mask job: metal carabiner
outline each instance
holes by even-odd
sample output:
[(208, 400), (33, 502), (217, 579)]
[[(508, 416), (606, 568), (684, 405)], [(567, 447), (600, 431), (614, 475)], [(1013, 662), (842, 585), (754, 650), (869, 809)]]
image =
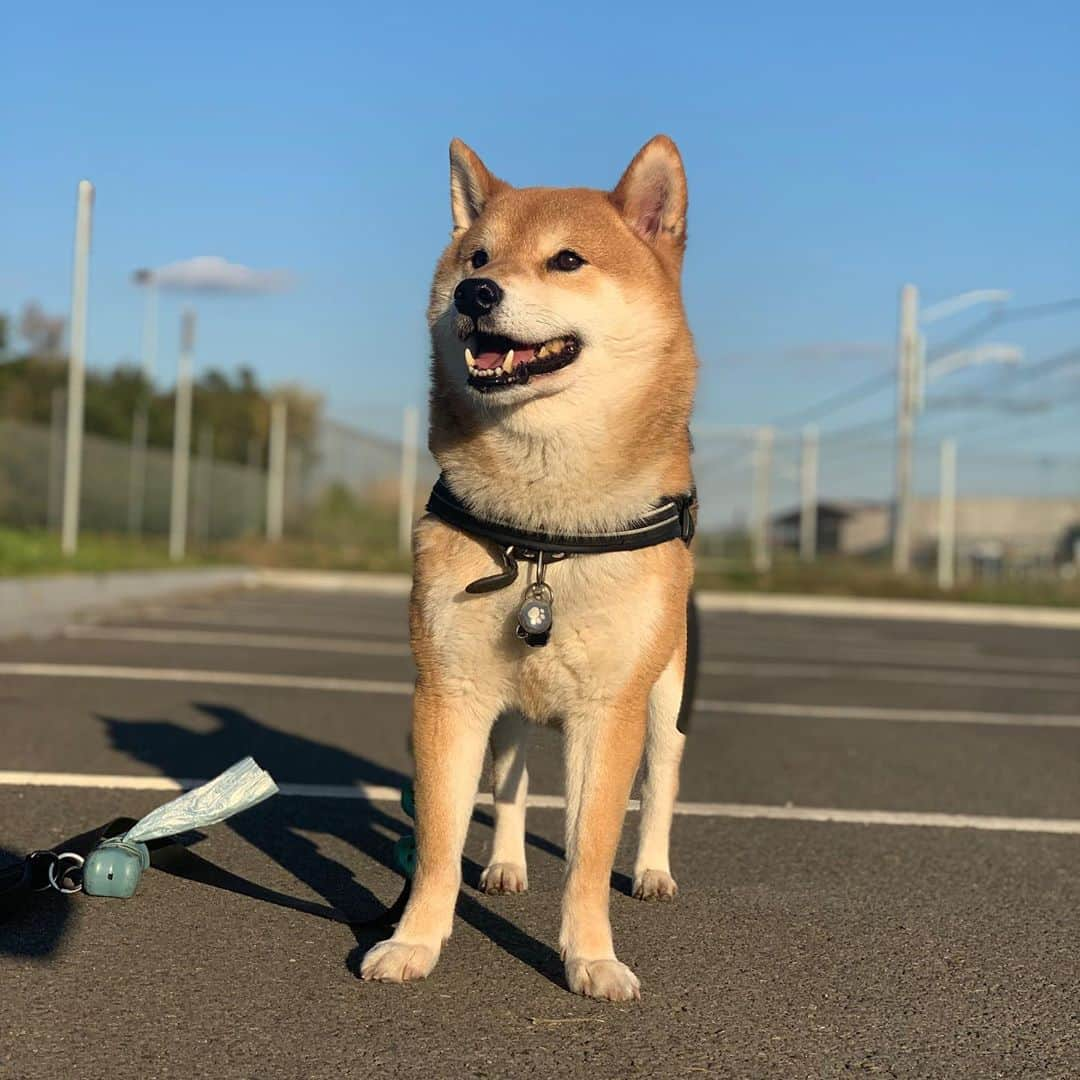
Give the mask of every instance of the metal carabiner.
[[(80, 854), (73, 852), (64, 852), (57, 855), (55, 862), (50, 863), (48, 870), (48, 877), (50, 885), (59, 892), (63, 894), (73, 894), (82, 891), (83, 886), (81, 881), (76, 885), (65, 887), (63, 882), (72, 872), (82, 868), (86, 859)], [(56, 869), (65, 859), (73, 862), (71, 869), (58, 874)]]

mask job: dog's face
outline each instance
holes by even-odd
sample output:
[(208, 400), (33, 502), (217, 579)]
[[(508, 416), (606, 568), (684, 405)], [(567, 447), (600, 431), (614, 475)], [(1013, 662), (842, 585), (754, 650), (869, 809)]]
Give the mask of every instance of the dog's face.
[(471, 149), (456, 140), (451, 146), (451, 198), (454, 226), (451, 240), (437, 266), (428, 310), (438, 385), (472, 409), (530, 418), (543, 423), (571, 419), (580, 409), (620, 403), (665, 377), (692, 377), (692, 373), (664, 371), (672, 339), (684, 325), (678, 280), (685, 240), (686, 182), (680, 157), (672, 140), (658, 135), (639, 152), (612, 193), (588, 189), (513, 188), (493, 176)]

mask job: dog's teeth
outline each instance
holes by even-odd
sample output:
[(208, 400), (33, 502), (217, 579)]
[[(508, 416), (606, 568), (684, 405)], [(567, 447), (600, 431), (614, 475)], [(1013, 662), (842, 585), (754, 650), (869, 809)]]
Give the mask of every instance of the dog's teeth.
[(466, 346), (465, 351), (465, 361), (468, 369), (471, 371), (475, 368), (475, 361), (470, 349)]
[(508, 375), (512, 372), (514, 364), (514, 350), (512, 349), (507, 352), (502, 365), (502, 371)]

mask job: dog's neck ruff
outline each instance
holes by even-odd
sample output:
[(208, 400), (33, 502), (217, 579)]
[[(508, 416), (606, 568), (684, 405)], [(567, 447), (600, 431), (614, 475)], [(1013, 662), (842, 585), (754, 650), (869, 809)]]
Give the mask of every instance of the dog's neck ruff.
[(466, 590), (472, 592), (486, 592), (507, 586), (517, 578), (516, 559), (552, 561), (573, 555), (586, 555), (638, 550), (677, 540), (689, 545), (695, 531), (698, 504), (695, 488), (684, 494), (662, 497), (645, 515), (611, 531), (570, 535), (527, 530), (506, 523), (477, 517), (455, 493), (441, 474), (429, 496), (426, 511), (455, 528), (498, 545), (504, 553), (504, 573), (472, 583)]

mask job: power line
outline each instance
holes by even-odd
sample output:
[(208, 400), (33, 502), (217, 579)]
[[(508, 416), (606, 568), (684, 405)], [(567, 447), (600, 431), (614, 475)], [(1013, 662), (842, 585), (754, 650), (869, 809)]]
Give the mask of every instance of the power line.
[[(991, 329), (1009, 323), (1051, 316), (1080, 309), (1080, 296), (1014, 308), (996, 309), (967, 328), (928, 352), (925, 362), (929, 363), (979, 339)], [(853, 386), (829, 396), (813, 404), (784, 415), (773, 422), (780, 426), (817, 419), (877, 393), (893, 384), (896, 375), (893, 368), (878, 372)]]
[(854, 402), (870, 396), (891, 385), (896, 378), (892, 368), (879, 372), (854, 386), (830, 396), (812, 405), (785, 415), (775, 421), (775, 425), (782, 426), (818, 418)]

